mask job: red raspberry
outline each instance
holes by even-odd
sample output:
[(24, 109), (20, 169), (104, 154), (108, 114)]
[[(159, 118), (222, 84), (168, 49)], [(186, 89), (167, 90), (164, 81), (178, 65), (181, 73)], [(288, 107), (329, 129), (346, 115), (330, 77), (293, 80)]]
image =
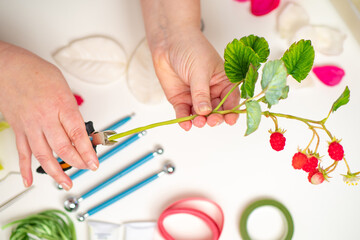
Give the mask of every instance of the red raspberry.
[(344, 155), (344, 151), (342, 145), (336, 140), (332, 142), (329, 145), (328, 151), (330, 158), (336, 161), (339, 161), (343, 159)]
[(283, 135), (283, 133), (279, 132), (273, 132), (270, 137), (270, 143), (272, 148), (277, 151), (280, 151), (284, 149), (286, 139)]
[(295, 153), (292, 159), (292, 166), (296, 169), (302, 169), (302, 166), (303, 168), (304, 164), (306, 164), (308, 160), (307, 156), (303, 153), (301, 152), (299, 152)]
[(302, 169), (306, 172), (310, 172), (314, 171), (317, 167), (318, 163), (318, 159), (316, 157), (312, 156), (313, 157), (308, 158), (306, 163), (303, 165)]

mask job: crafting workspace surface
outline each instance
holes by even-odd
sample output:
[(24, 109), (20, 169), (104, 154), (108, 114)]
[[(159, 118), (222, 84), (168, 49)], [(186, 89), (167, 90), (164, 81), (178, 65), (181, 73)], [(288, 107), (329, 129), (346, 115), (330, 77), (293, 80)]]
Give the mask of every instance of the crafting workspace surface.
[[(75, 222), (78, 239), (88, 239), (88, 224), (76, 221), (76, 214), (85, 212), (105, 200), (117, 194), (135, 183), (160, 171), (166, 161), (170, 161), (177, 167), (173, 175), (165, 175), (117, 202), (92, 215), (88, 219), (119, 224), (136, 221), (156, 221), (166, 207), (177, 200), (189, 197), (203, 197), (216, 202), (224, 211), (224, 226), (220, 240), (241, 240), (239, 229), (241, 214), (252, 201), (264, 198), (276, 199), (289, 209), (294, 223), (294, 239), (323, 239), (332, 240), (360, 238), (360, 186), (347, 186), (340, 174), (346, 174), (346, 166), (342, 163), (331, 175), (330, 181), (315, 186), (309, 183), (305, 172), (292, 169), (291, 160), (298, 147), (304, 148), (313, 134), (303, 123), (284, 119), (279, 120), (280, 127), (286, 130), (286, 145), (284, 151), (276, 152), (270, 148), (268, 130), (275, 127), (271, 120), (263, 117), (258, 130), (245, 138), (246, 117), (242, 114), (235, 126), (222, 125), (212, 128), (207, 126), (201, 129), (194, 127), (187, 133), (176, 124), (148, 130), (145, 136), (128, 146), (101, 164), (97, 172), (88, 172), (74, 180), (73, 188), (68, 192), (56, 189), (55, 182), (48, 176), (34, 172), (34, 187), (22, 197), (0, 213), (0, 226), (17, 219), (48, 209), (64, 210), (63, 203), (70, 196), (80, 196), (125, 167), (161, 146), (165, 152), (158, 156), (83, 202), (76, 213), (67, 213)], [(90, 36), (105, 36), (122, 44), (128, 60), (145, 35), (140, 2), (127, 0), (92, 1), (18, 0), (0, 0), (0, 39), (25, 48), (56, 65), (53, 53), (72, 41)], [(333, 57), (316, 53), (314, 66), (333, 64), (345, 69), (345, 75), (340, 84), (330, 87), (320, 82), (312, 72), (311, 77), (303, 87), (291, 79), (289, 97), (270, 109), (274, 112), (280, 112), (317, 120), (325, 118), (333, 103), (348, 85), (351, 92), (350, 102), (331, 115), (326, 124), (333, 134), (342, 140), (346, 157), (353, 171), (360, 171), (359, 137), (360, 133), (360, 96), (359, 65), (360, 47), (348, 27), (330, 2), (326, 0), (298, 0), (308, 13), (312, 24), (327, 25), (342, 31), (346, 36), (342, 53)], [(102, 129), (118, 119), (134, 113), (132, 119), (119, 128), (118, 132), (174, 118), (173, 107), (164, 99), (158, 104), (145, 104), (138, 101), (131, 92), (125, 77), (106, 84), (94, 84), (82, 81), (68, 72), (62, 71), (73, 92), (82, 96), (85, 102), (79, 107), (85, 121), (92, 121), (96, 129)], [(280, 37), (276, 30), (276, 20), (279, 9), (261, 17), (254, 17), (249, 11), (249, 2), (244, 3), (231, 0), (203, 0), (201, 10), (205, 28), (203, 32), (222, 56), (225, 46), (234, 39), (253, 34), (267, 38), (270, 48), (270, 59), (278, 59), (289, 46), (288, 42)], [(10, 171), (18, 171), (18, 159), (14, 135), (10, 128), (0, 133), (0, 160), (4, 168), (0, 173), (0, 179)], [(249, 231), (260, 239), (268, 239), (282, 229), (281, 219), (265, 213), (258, 213), (259, 219), (249, 219)], [(0, 204), (4, 202), (23, 190), (20, 175), (12, 175), (4, 182), (0, 182)], [(321, 155), (327, 155), (327, 136), (323, 134), (319, 149)], [(11, 229), (0, 230), (0, 239), (8, 239)], [(104, 152), (108, 147), (98, 146), (99, 153)], [(33, 170), (39, 167), (38, 162), (33, 160)], [(282, 0), (280, 7), (287, 2)]]

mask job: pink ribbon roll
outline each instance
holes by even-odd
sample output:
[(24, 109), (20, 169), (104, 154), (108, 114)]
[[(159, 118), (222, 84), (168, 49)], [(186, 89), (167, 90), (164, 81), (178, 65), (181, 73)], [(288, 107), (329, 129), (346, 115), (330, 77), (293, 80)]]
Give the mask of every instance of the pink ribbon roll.
[(171, 236), (165, 228), (164, 224), (164, 220), (168, 217), (174, 215), (180, 214), (184, 214), (191, 215), (203, 221), (208, 227), (211, 230), (212, 234), (211, 240), (218, 240), (221, 234), (223, 228), (224, 220), (224, 215), (222, 210), (218, 204), (210, 200), (203, 198), (187, 198), (178, 201), (172, 204), (165, 209), (160, 216), (158, 220), (158, 230), (161, 236), (166, 240), (175, 240), (175, 238)]

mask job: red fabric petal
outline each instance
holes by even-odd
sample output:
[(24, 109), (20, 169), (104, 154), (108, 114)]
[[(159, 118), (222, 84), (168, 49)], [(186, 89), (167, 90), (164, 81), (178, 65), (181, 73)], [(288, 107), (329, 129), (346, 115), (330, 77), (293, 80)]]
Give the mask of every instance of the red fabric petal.
[(74, 94), (75, 100), (76, 98), (77, 103), (79, 106), (83, 104), (82, 103), (85, 101), (83, 99), (80, 95)]
[(269, 13), (273, 10), (277, 8), (279, 6), (280, 0), (251, 0), (251, 10), (252, 14), (256, 16), (260, 16), (265, 15)]
[(319, 79), (321, 81), (325, 84), (329, 86), (334, 86), (340, 83), (340, 82), (345, 74), (344, 70), (343, 69), (336, 66), (328, 65), (324, 66), (314, 67), (312, 70)]

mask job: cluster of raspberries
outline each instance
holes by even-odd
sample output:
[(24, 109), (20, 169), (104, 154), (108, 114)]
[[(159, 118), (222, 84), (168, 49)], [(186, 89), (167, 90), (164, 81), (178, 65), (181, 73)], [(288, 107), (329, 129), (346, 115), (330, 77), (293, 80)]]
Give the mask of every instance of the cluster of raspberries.
[(308, 180), (313, 184), (319, 184), (323, 182), (324, 178), (323, 174), (319, 171), (318, 166), (318, 161), (319, 161), (317, 157), (313, 155), (308, 155), (302, 152), (303, 151), (297, 151), (299, 152), (295, 153), (292, 159), (292, 166), (296, 169), (301, 170), (301, 169), (308, 173)]
[[(320, 171), (318, 167), (319, 157), (311, 154), (307, 154), (304, 152), (299, 150), (297, 153), (295, 153), (292, 159), (292, 166), (296, 169), (302, 170), (308, 173), (308, 179), (310, 183), (315, 184), (319, 184), (324, 181), (326, 176)], [(343, 159), (344, 155), (344, 151), (342, 145), (339, 143), (340, 141), (334, 138), (329, 144), (328, 151), (329, 157), (335, 161), (339, 161)], [(279, 131), (271, 132), (270, 130), (271, 135), (270, 138), (270, 142), (271, 146), (274, 150), (279, 151), (283, 150), (285, 145), (286, 139), (283, 135), (284, 131)]]
[[(321, 184), (325, 179), (326, 172), (322, 173), (324, 172), (319, 171), (318, 164), (318, 159), (316, 156), (312, 155), (308, 155), (302, 152), (302, 151), (298, 151), (300, 152), (295, 153), (292, 159), (292, 166), (296, 169), (301, 169), (308, 173), (308, 180), (313, 184)], [(329, 143), (328, 149), (328, 153), (331, 159), (335, 161), (339, 161), (343, 159), (344, 157), (344, 151), (342, 146), (339, 142), (338, 140), (334, 139), (333, 141)]]

